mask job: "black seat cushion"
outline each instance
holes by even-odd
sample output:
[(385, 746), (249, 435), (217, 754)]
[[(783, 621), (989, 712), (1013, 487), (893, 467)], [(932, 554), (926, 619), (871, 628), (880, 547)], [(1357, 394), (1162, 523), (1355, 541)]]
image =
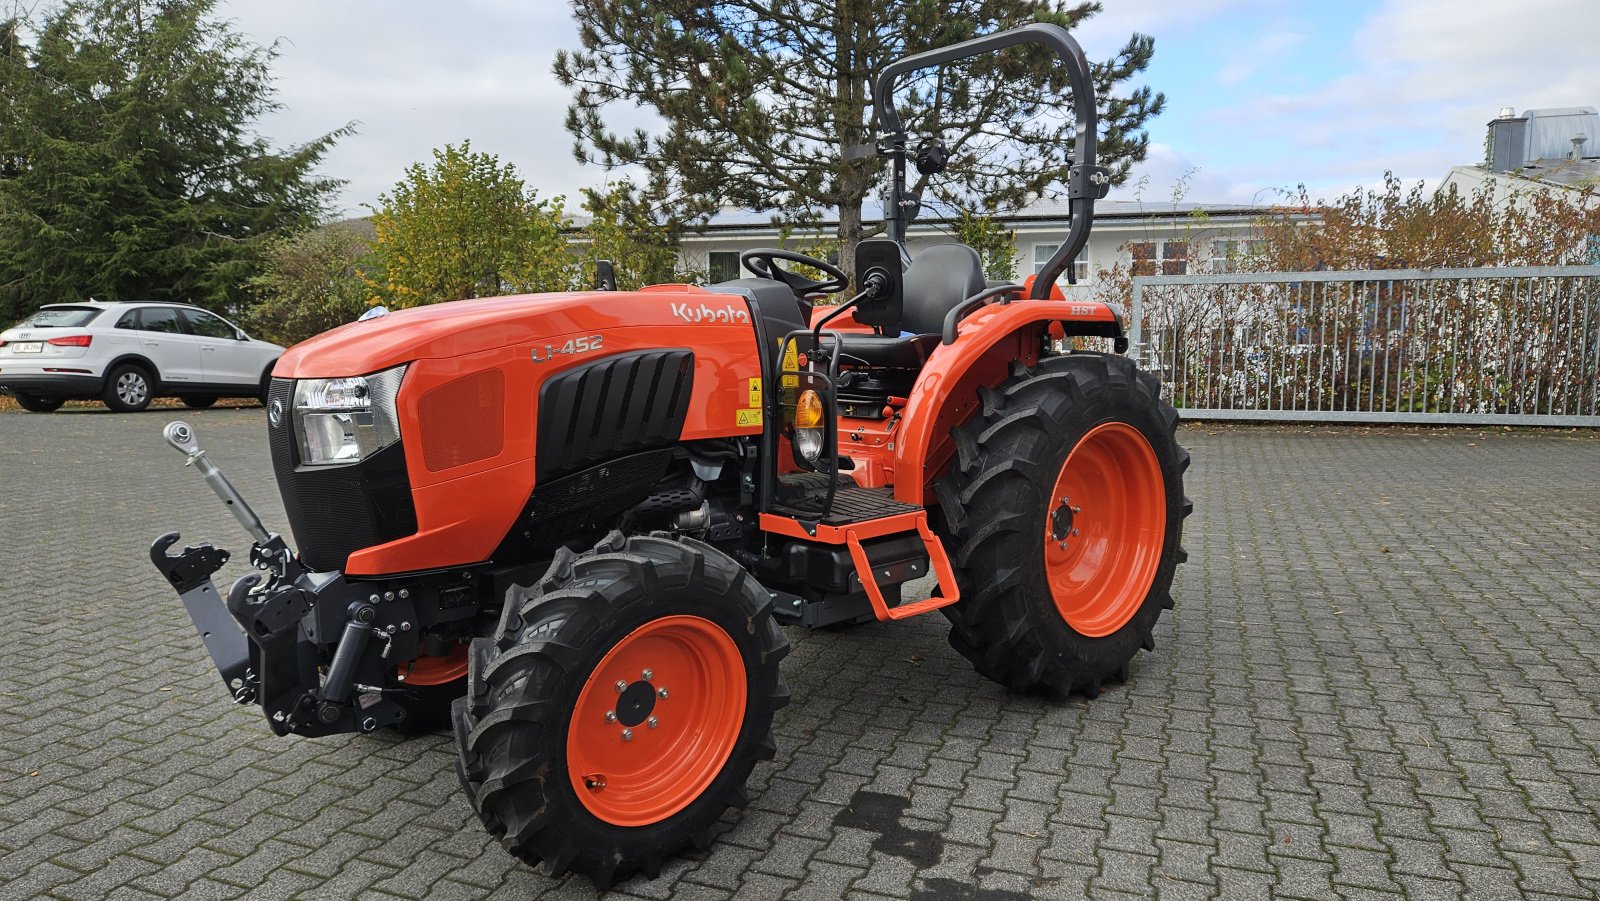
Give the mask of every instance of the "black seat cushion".
[[(921, 367), (938, 343), (940, 336), (931, 334), (900, 337), (883, 336), (867, 333), (841, 332), (841, 365), (880, 368), (915, 369)], [(831, 342), (824, 337), (823, 345), (826, 350)]]
[(984, 290), (988, 286), (979, 255), (971, 246), (953, 243), (930, 246), (919, 252), (904, 273), (904, 309), (900, 331), (918, 334), (941, 333), (945, 316), (962, 301)]

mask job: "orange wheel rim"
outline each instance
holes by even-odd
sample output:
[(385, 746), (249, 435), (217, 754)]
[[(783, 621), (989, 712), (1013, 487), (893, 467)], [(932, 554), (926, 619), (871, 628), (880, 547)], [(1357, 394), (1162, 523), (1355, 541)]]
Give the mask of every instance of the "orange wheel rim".
[(446, 684), (466, 677), (468, 672), (468, 655), (466, 646), (459, 643), (447, 654), (440, 656), (420, 656), (410, 663), (397, 669), (397, 679), (405, 684), (427, 686)]
[(568, 730), (567, 759), (569, 780), (582, 804), (599, 819), (617, 826), (645, 826), (673, 816), (702, 795), (726, 763), (741, 731), (747, 700), (746, 673), (740, 654), (730, 635), (709, 620), (693, 615), (673, 615), (644, 624), (620, 640), (600, 662), (580, 692)]
[(1166, 512), (1164, 481), (1155, 453), (1143, 435), (1127, 423), (1108, 422), (1091, 429), (1070, 453), (1061, 470), (1048, 503), (1044, 539), (1044, 557), (1051, 595), (1060, 614), (1076, 632), (1089, 637), (1103, 637), (1119, 630), (1137, 612), (1153, 583), (1164, 543)]

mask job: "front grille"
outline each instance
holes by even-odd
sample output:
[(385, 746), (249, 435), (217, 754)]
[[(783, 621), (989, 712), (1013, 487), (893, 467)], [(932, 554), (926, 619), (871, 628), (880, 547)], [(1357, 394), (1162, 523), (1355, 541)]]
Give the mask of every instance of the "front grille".
[(268, 400), (269, 412), (280, 411), (274, 426), (269, 415), (268, 435), (275, 474), (289, 524), (303, 563), (314, 571), (343, 570), (352, 552), (416, 533), (417, 521), (407, 473), (403, 442), (396, 443), (357, 464), (325, 467), (299, 467), (292, 418), (293, 380), (272, 379)]

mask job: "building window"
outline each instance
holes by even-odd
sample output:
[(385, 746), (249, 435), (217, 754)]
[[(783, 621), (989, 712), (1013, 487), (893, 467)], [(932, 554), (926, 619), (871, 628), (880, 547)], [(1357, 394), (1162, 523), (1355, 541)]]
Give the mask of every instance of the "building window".
[[(1060, 247), (1059, 242), (1050, 244), (1035, 244), (1033, 251), (1033, 264), (1032, 273), (1036, 275), (1041, 272)], [(1073, 263), (1073, 274), (1077, 281), (1081, 283), (1088, 280), (1090, 272), (1087, 245)]]
[(741, 277), (741, 266), (738, 252), (732, 251), (713, 251), (708, 254), (709, 262), (708, 282), (713, 284), (737, 279)]
[(1216, 239), (1211, 243), (1211, 270), (1216, 273), (1230, 273), (1242, 271), (1244, 261), (1261, 255), (1264, 251), (1264, 242), (1257, 239)]
[(1180, 275), (1187, 274), (1188, 268), (1189, 246), (1187, 241), (1152, 241), (1150, 242), (1135, 242), (1128, 245), (1132, 256), (1132, 274), (1136, 276), (1159, 275)]

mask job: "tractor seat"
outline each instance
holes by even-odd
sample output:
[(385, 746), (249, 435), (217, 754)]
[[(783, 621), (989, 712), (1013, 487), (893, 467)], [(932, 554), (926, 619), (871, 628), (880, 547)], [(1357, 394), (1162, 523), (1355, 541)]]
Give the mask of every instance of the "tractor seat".
[[(842, 341), (840, 349), (842, 363), (877, 368), (919, 369), (941, 340), (937, 334), (912, 335), (901, 337), (885, 336), (867, 333), (845, 332), (840, 334)], [(830, 343), (825, 337), (822, 344), (826, 348)]]
[(987, 282), (978, 253), (968, 245), (953, 243), (933, 245), (918, 252), (903, 274), (904, 306), (899, 326), (900, 336), (852, 332), (840, 332), (842, 362), (857, 363), (876, 368), (919, 369), (938, 344), (944, 320), (948, 313), (965, 299), (985, 290)]

